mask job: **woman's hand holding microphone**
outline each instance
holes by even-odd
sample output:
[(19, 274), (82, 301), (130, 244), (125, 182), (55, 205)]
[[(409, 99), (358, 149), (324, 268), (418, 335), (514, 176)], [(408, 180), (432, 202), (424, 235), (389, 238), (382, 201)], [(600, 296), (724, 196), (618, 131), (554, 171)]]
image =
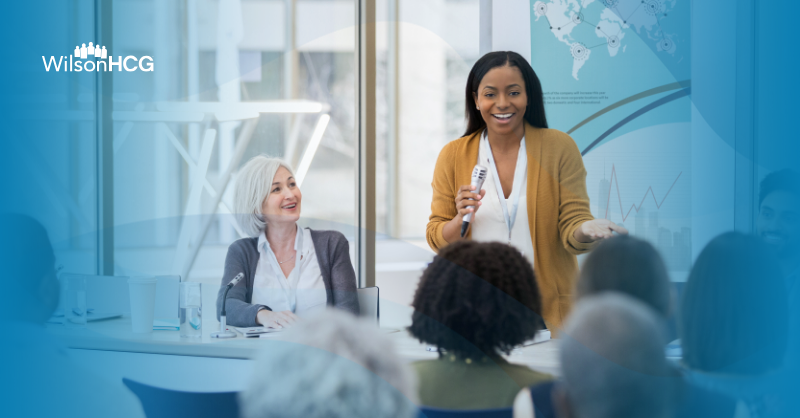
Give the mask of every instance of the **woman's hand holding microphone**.
[(486, 193), (486, 189), (482, 189), (477, 194), (474, 185), (462, 185), (459, 189), (458, 194), (455, 198), (455, 203), (457, 214), (451, 221), (446, 224), (443, 230), (443, 235), (448, 244), (461, 239), (460, 232), (464, 216), (471, 213), (475, 214), (482, 204), (481, 199), (483, 199)]
[(463, 217), (470, 213), (475, 213), (479, 208), (482, 203), (480, 200), (485, 196), (487, 190), (483, 189), (478, 193), (475, 193), (474, 186), (468, 185), (464, 185), (460, 187), (459, 192), (455, 199), (456, 206), (457, 212), (458, 210), (459, 223), (463, 220)]

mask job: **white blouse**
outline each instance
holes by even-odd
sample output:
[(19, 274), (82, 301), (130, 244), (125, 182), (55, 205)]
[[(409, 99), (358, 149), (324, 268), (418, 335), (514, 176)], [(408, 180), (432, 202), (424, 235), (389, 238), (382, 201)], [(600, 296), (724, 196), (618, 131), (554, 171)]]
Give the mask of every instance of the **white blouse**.
[[(471, 236), (473, 240), (484, 242), (501, 242), (509, 244), (518, 249), (533, 266), (534, 260), (534, 253), (529, 226), (527, 206), (527, 157), (524, 137), (522, 138), (517, 161), (517, 167), (509, 199), (505, 199), (502, 189), (498, 191), (496, 184), (498, 175), (494, 164), (488, 159), (493, 158), (487, 136), (484, 130), (479, 149), (478, 163), (489, 168), (483, 186), (486, 191), (479, 212), (475, 214), (471, 227)], [(504, 215), (504, 211), (499, 199), (503, 199), (510, 214), (513, 214), (513, 209), (514, 200), (517, 200), (516, 216), (510, 231)]]
[(327, 301), (327, 294), (309, 229), (301, 229), (298, 225), (294, 248), (297, 252), (295, 259), (295, 265), (288, 277), (283, 274), (279, 263), (266, 238), (264, 233), (260, 233), (257, 246), (259, 254), (259, 258), (255, 275), (251, 304), (267, 305), (272, 310), (278, 312), (287, 310), (301, 316), (325, 309)]

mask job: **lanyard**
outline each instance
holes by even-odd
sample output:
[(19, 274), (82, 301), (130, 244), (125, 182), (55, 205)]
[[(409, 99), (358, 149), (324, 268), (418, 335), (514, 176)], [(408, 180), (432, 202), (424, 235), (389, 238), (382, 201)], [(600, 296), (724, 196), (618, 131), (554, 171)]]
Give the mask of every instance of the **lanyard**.
[[(295, 250), (301, 257), (295, 256), (295, 267), (290, 273), (288, 277), (285, 277), (274, 252), (269, 248), (268, 255), (268, 259), (281, 287), (284, 296), (292, 312), (295, 312), (297, 299), (296, 294), (302, 270), (302, 258), (304, 231), (298, 225), (295, 241)], [(269, 247), (269, 242), (267, 240), (264, 245)]]
[(497, 169), (488, 139), (487, 132), (485, 129), (481, 139), (481, 145), (487, 158), (490, 170), (492, 170), (496, 190), (508, 230), (509, 240), (511, 239), (511, 232), (515, 222), (519, 203), (519, 199), (523, 177), (526, 175), (527, 163), (527, 156), (524, 135), (520, 143), (520, 149), (514, 175), (512, 186), (512, 190), (509, 197), (511, 207), (510, 212), (505, 198)]

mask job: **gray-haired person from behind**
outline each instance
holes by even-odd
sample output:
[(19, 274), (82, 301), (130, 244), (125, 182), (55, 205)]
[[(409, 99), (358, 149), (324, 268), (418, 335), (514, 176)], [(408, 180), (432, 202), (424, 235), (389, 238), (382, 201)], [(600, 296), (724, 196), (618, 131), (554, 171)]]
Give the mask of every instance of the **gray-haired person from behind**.
[[(613, 292), (607, 292), (581, 299), (568, 319), (560, 344), (560, 357), (562, 376), (553, 394), (554, 407), (559, 418), (664, 418), (672, 414), (680, 380), (666, 359), (663, 348), (665, 339), (658, 314), (642, 302), (624, 294)], [(519, 411), (515, 410), (515, 416), (522, 416)]]
[(246, 389), (238, 395), (242, 418), (266, 418), (270, 417), (293, 418), (409, 418), (417, 416), (415, 381), (405, 362), (398, 357), (390, 340), (376, 328), (373, 323), (335, 310), (304, 320), (287, 332), (286, 341), (274, 341), (265, 347), (258, 357)]
[(359, 311), (355, 273), (349, 255), (349, 245), (344, 235), (337, 231), (312, 230), (298, 226), (302, 203), (302, 194), (290, 166), (280, 159), (259, 155), (248, 161), (239, 171), (234, 192), (234, 207), (239, 224), (251, 237), (238, 240), (229, 246), (217, 301), (217, 315), (219, 319), (226, 287), (238, 273), (244, 273), (244, 280), (239, 281), (228, 293), (226, 304), (227, 323), (234, 326), (249, 327), (260, 325), (276, 328), (291, 326), (300, 318), (331, 306), (357, 315)]

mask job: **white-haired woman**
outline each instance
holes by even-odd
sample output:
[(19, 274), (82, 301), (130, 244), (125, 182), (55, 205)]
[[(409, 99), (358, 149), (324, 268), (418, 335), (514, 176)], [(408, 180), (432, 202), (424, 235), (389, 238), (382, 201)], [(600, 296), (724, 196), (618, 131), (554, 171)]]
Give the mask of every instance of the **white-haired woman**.
[(219, 294), (217, 300), (217, 316), (220, 316), (225, 287), (238, 273), (244, 273), (244, 278), (229, 291), (226, 304), (227, 323), (234, 326), (247, 327), (261, 325), (268, 327), (279, 328), (293, 325), (299, 317), (324, 309), (329, 305), (357, 315), (359, 311), (357, 298), (355, 273), (350, 259), (348, 240), (338, 231), (321, 231), (300, 228), (297, 223), (300, 216), (302, 195), (290, 167), (282, 160), (259, 155), (247, 162), (239, 173), (234, 194), (235, 208), (240, 225), (254, 237), (237, 240), (229, 247)]
[(282, 417), (287, 418), (348, 418), (359, 417), (382, 418), (413, 418), (419, 415), (415, 404), (417, 391), (413, 375), (407, 363), (398, 357), (390, 340), (368, 321), (333, 311), (309, 319), (290, 331), (286, 341), (273, 340), (263, 348), (256, 361), (246, 389), (238, 394), (242, 418)]

